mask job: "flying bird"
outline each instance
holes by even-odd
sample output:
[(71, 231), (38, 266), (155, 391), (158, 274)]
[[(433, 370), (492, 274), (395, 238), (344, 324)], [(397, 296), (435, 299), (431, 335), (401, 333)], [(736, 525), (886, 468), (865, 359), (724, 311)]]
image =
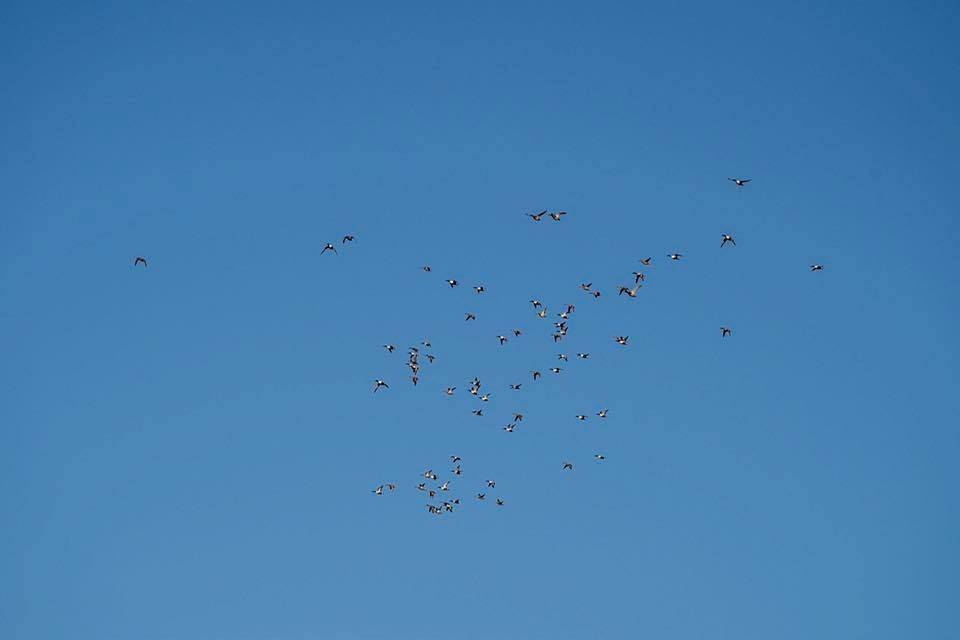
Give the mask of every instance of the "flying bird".
[(727, 234), (723, 234), (722, 237), (721, 248), (728, 242), (732, 243), (733, 246), (736, 246), (736, 242), (732, 236)]
[(472, 413), (477, 416), (482, 416), (483, 414), (482, 409), (475, 409), (477, 410), (472, 410)]
[(599, 461), (605, 460), (606, 459), (605, 455), (599, 453), (594, 455), (595, 459), (596, 459)]
[(590, 292), (592, 284), (593, 283), (582, 283), (581, 282), (580, 287), (583, 291)]
[(471, 313), (472, 312), (467, 312), (465, 315), (465, 321), (475, 320), (476, 318), (475, 314)]
[(731, 335), (732, 334), (732, 330), (730, 328), (726, 327), (721, 327), (721, 333), (722, 337), (726, 337)]
[(568, 356), (565, 354), (558, 354), (558, 359), (562, 361), (568, 361)]
[(533, 306), (535, 309), (540, 308), (543, 304), (538, 300), (535, 299), (530, 301), (530, 302)]
[(561, 220), (561, 216), (567, 215), (567, 212), (563, 211), (559, 211), (557, 212), (552, 212), (549, 214), (551, 218), (555, 221), (559, 221)]
[(522, 335), (522, 331), (519, 329), (513, 329), (513, 331), (512, 331), (515, 337), (520, 337), (518, 336)]
[(458, 286), (458, 281), (455, 279), (447, 279), (446, 281), (449, 285), (452, 288)]
[(558, 367), (554, 367), (550, 368), (550, 371), (556, 374), (558, 374), (560, 373), (562, 369)]
[(677, 253), (673, 253), (668, 256), (671, 260), (678, 261), (682, 256), (682, 254)]
[(477, 495), (477, 499), (482, 501), (486, 497), (484, 493), (478, 493)]
[(391, 344), (386, 344), (382, 346), (390, 353), (393, 353), (395, 350), (395, 345)]
[(453, 395), (456, 388), (457, 387), (448, 387), (446, 390), (446, 395), (451, 396)]
[(532, 371), (532, 376), (535, 381), (541, 377), (541, 373), (538, 371)]
[(569, 462), (564, 462), (563, 466), (563, 470), (573, 470), (573, 464)]
[(522, 383), (517, 383), (515, 384), (510, 384), (510, 389), (513, 390), (520, 390), (521, 386)]
[(355, 238), (353, 235), (345, 235), (342, 240), (342, 244), (344, 244), (348, 242), (353, 242)]
[(737, 187), (743, 187), (753, 179), (742, 179), (730, 177), (728, 180), (734, 182)]
[(489, 488), (495, 488), (496, 484), (496, 481), (494, 480), (487, 480), (486, 483)]
[(652, 261), (652, 257), (648, 257), (644, 259), (640, 259), (639, 262), (641, 262), (641, 264), (645, 266), (649, 266)]
[(583, 421), (587, 420), (587, 416), (582, 414), (579, 414), (575, 416), (578, 420)]
[(425, 272), (431, 272), (432, 270), (430, 266), (428, 265), (424, 265), (421, 269)]
[(635, 284), (642, 282), (645, 280), (645, 275), (641, 272), (633, 272), (633, 274), (635, 278)]
[(538, 317), (542, 318), (546, 318), (547, 314), (547, 310), (545, 307), (540, 309), (537, 313)]
[(502, 499), (498, 498), (496, 500), (496, 504), (499, 506), (504, 506), (504, 502)]
[(497, 337), (499, 341), (501, 346), (505, 344), (508, 340), (507, 336), (499, 335)]
[(510, 433), (514, 432), (516, 425), (515, 423), (511, 423), (502, 429), (505, 431), (509, 433)]
[(590, 356), (590, 354), (588, 353), (576, 353), (577, 357), (581, 359), (588, 359)]
[(334, 245), (330, 243), (326, 243), (324, 247), (321, 251), (321, 255), (325, 252), (329, 250), (335, 253), (336, 254), (338, 254), (338, 252)]
[(529, 217), (534, 221), (539, 222), (542, 218), (547, 212), (548, 211), (544, 210), (539, 213), (535, 214), (525, 214)]
[(629, 336), (617, 336), (614, 338), (617, 343), (618, 344), (622, 346), (626, 346), (629, 338)]
[(486, 290), (484, 286), (482, 285), (478, 285), (480, 286), (474, 286), (473, 288), (476, 292), (477, 294), (481, 294), (485, 292)]
[(374, 393), (380, 389), (381, 387), (388, 388), (389, 388), (389, 386), (385, 381), (378, 379), (376, 381), (375, 379), (375, 384)]
[(600, 410), (597, 414), (598, 417), (602, 418), (606, 418), (608, 414), (608, 409), (605, 408)]
[(134, 262), (134, 266), (138, 266), (137, 265), (142, 263), (145, 268), (147, 267), (147, 262), (144, 256), (137, 256)]
[(383, 495), (383, 491), (384, 487), (382, 484), (381, 486), (379, 486), (374, 490), (373, 491), (377, 496)]
[(822, 271), (824, 267), (823, 266), (822, 264), (814, 264), (810, 266), (811, 272)]

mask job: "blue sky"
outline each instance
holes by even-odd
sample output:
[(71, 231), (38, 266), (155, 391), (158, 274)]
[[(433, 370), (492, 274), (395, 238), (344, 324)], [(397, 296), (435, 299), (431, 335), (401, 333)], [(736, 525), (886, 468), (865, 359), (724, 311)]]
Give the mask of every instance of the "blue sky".
[[(95, 5), (6, 2), (0, 11), (0, 71), (5, 105), (0, 130), (0, 487), (0, 635), (6, 638), (308, 639), (359, 638), (954, 638), (958, 535), (957, 337), (958, 17), (954, 3), (540, 4), (333, 5), (317, 3), (100, 3)], [(428, 466), (448, 478), (450, 454), (463, 456), (464, 475), (451, 484), (464, 503), (455, 513), (431, 518), (416, 484)], [(568, 338), (557, 348), (527, 302), (536, 296), (554, 312), (576, 303)], [(429, 338), (436, 358), (413, 389), (402, 350)], [(636, 300), (614, 295), (647, 255), (655, 258)], [(493, 395), (479, 419), (467, 389), (474, 374)], [(568, 210), (563, 222), (532, 223), (523, 212)], [(318, 252), (350, 232), (358, 239), (335, 257)], [(498, 481), (483, 504), (471, 499), (489, 477)], [(606, 294), (594, 301), (576, 287), (590, 280)], [(501, 431), (515, 410), (526, 414), (515, 434)], [(525, 333), (501, 348), (495, 337), (516, 327)], [(529, 370), (565, 369), (534, 384)], [(400, 487), (379, 498), (370, 490), (389, 481)], [(726, 180), (734, 174), (754, 179), (741, 190)], [(718, 248), (722, 233), (735, 235), (738, 247)], [(558, 352), (592, 356), (558, 363)], [(375, 377), (392, 385), (373, 396)]]

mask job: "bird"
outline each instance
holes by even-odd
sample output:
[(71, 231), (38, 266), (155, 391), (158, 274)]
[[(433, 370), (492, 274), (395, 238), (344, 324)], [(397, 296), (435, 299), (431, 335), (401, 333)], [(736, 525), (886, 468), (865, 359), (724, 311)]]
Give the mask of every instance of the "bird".
[(600, 410), (597, 414), (598, 417), (602, 418), (606, 418), (608, 413), (608, 409), (605, 408)]
[(477, 410), (472, 410), (472, 413), (477, 416), (482, 416), (483, 414), (482, 409), (475, 409)]
[(478, 285), (480, 286), (474, 286), (473, 288), (477, 294), (481, 294), (485, 292), (486, 290), (484, 286), (482, 285)]
[(458, 281), (455, 279), (447, 279), (446, 281), (449, 285), (452, 288), (458, 286)]
[(502, 499), (498, 498), (497, 497), (496, 502), (497, 506), (504, 506), (504, 502)]
[(636, 298), (638, 290), (642, 287), (642, 284), (637, 283), (633, 289), (624, 285), (619, 286), (619, 295), (623, 295), (625, 293), (632, 298)]
[(736, 243), (734, 239), (731, 235), (727, 234), (723, 234), (722, 237), (721, 248), (728, 242), (732, 243), (733, 246), (736, 246)]
[(529, 302), (533, 305), (535, 309), (541, 308), (542, 304), (539, 300), (535, 299), (534, 299)]
[(486, 497), (484, 493), (478, 493), (477, 495), (477, 499), (482, 501)]
[(525, 214), (529, 217), (534, 221), (539, 222), (542, 218), (547, 212), (548, 211), (544, 210), (539, 213), (535, 214)]
[(487, 480), (486, 483), (489, 488), (495, 488), (496, 484), (496, 481), (494, 480)]
[(551, 218), (555, 221), (559, 221), (561, 220), (561, 216), (567, 215), (567, 212), (563, 211), (559, 211), (557, 212), (552, 212), (549, 214)]
[(617, 343), (622, 346), (626, 346), (629, 338), (629, 336), (617, 336), (614, 338)]
[(434, 361), (436, 357), (434, 355), (430, 354), (426, 354), (426, 358), (431, 365)]
[(546, 318), (547, 314), (547, 309), (544, 307), (537, 312), (538, 317), (542, 318)]
[(645, 266), (649, 266), (652, 262), (652, 258), (650, 257), (646, 257), (648, 258), (638, 260), (640, 263)]
[(583, 421), (587, 420), (587, 416), (582, 414), (579, 414), (575, 416), (578, 420)]
[(727, 180), (734, 182), (737, 187), (742, 187), (751, 181), (751, 179), (740, 179), (731, 177)]
[(565, 354), (558, 354), (558, 359), (562, 361), (568, 361), (568, 356)]
[(345, 235), (342, 240), (342, 244), (344, 244), (348, 242), (353, 242), (355, 238), (353, 235)]
[(373, 491), (377, 496), (383, 495), (383, 491), (384, 487), (382, 484), (381, 486), (379, 486), (374, 490)]
[(388, 388), (389, 388), (389, 386), (385, 381), (378, 379), (376, 380), (375, 381), (375, 385), (374, 392), (378, 391), (381, 387)]
[(390, 353), (393, 353), (395, 350), (395, 345), (391, 344), (386, 344), (382, 346)]
[(462, 475), (462, 470), (460, 465), (459, 464), (451, 471), (454, 475), (458, 476)]
[(522, 331), (519, 329), (513, 329), (512, 331), (515, 337), (520, 337), (518, 336), (522, 335)]
[(823, 266), (822, 264), (814, 264), (810, 266), (811, 272), (822, 271), (824, 267)]
[(426, 490), (426, 485), (425, 483), (421, 483), (417, 485), (417, 490), (424, 491)]
[(413, 385), (416, 386), (418, 385), (419, 378), (416, 374), (411, 377)]
[(397, 485), (392, 483), (388, 483), (387, 486), (387, 487), (389, 491), (395, 491), (397, 487)]
[(434, 480), (436, 479), (436, 475), (434, 473), (432, 469), (428, 469), (423, 473), (423, 477)]
[(432, 270), (432, 268), (428, 265), (424, 265), (421, 269), (425, 272), (431, 272)]
[(512, 384), (514, 383), (510, 384), (510, 389), (513, 390), (520, 390), (521, 386), (522, 383), (520, 383)]
[(635, 284), (639, 283), (645, 280), (645, 275), (641, 272), (633, 272), (633, 274), (635, 278)]
[(449, 481), (446, 481), (438, 488), (442, 491), (448, 491), (449, 489)]
[(583, 291), (589, 292), (591, 290), (592, 284), (593, 283), (582, 283), (581, 282), (580, 287)]
[(325, 252), (329, 250), (335, 252), (333, 253), (338, 254), (337, 250), (334, 245), (330, 243), (326, 243), (324, 247), (321, 251), (320, 253), (321, 255)]
[(532, 376), (535, 381), (541, 377), (541, 373), (538, 371), (532, 371)]
[(588, 353), (578, 353), (576, 354), (579, 359), (588, 359), (590, 356), (590, 354)]
[(599, 461), (605, 460), (606, 458), (606, 456), (598, 453), (594, 455), (595, 459), (596, 459)]
[(732, 331), (730, 328), (726, 327), (721, 327), (721, 333), (722, 337), (724, 337), (732, 335)]
[(499, 341), (501, 346), (505, 344), (508, 340), (507, 336), (499, 335), (497, 337)]
[(598, 289), (597, 291), (592, 292), (592, 294), (594, 298), (598, 298), (601, 297), (601, 293)]
[(490, 396), (490, 394), (488, 393), (486, 393), (479, 397), (480, 400), (485, 402), (489, 400)]
[(563, 470), (573, 470), (573, 464), (569, 462), (564, 462), (563, 466)]
[(452, 455), (451, 454), (450, 459), (453, 464), (456, 464), (462, 461), (462, 458), (458, 455)]
[(465, 321), (475, 320), (476, 319), (476, 315), (470, 312), (465, 313)]
[(446, 390), (446, 395), (451, 396), (453, 395), (456, 388), (457, 387), (448, 387)]
[(137, 256), (134, 262), (134, 266), (135, 266), (142, 263), (145, 269), (147, 266), (147, 262), (144, 256)]
[(678, 261), (682, 256), (682, 254), (677, 253), (673, 253), (668, 256), (671, 260)]
[(560, 373), (562, 369), (558, 367), (554, 367), (550, 368), (550, 371), (556, 374), (558, 374)]
[(520, 413), (515, 413), (514, 416), (514, 422), (518, 422), (523, 420), (524, 416)]
[(511, 423), (502, 429), (505, 431), (509, 433), (510, 433), (514, 432), (516, 425), (515, 423)]
[(429, 348), (433, 346), (432, 345), (429, 339), (422, 341), (422, 345)]

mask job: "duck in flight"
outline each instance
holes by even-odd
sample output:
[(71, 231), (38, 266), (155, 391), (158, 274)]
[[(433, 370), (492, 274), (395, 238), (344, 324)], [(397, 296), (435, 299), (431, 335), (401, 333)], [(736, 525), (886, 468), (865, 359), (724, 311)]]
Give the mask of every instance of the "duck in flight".
[(640, 261), (642, 265), (646, 266), (650, 266), (652, 259), (651, 257), (647, 257), (647, 258), (638, 260)]
[(727, 234), (723, 234), (722, 237), (721, 248), (728, 242), (729, 242), (734, 246), (736, 246), (736, 243), (734, 239), (731, 235)]
[(734, 182), (737, 187), (744, 187), (747, 183), (751, 182), (751, 179), (742, 179), (731, 177), (727, 180)]
[(668, 256), (671, 260), (678, 261), (682, 256), (682, 254), (677, 253), (673, 253)]
[(567, 215), (567, 212), (563, 211), (559, 211), (557, 212), (552, 212), (549, 214), (551, 218), (555, 221), (559, 221), (561, 220), (561, 216)]
[(629, 336), (617, 336), (614, 338), (617, 343), (618, 344), (622, 346), (626, 346), (628, 342)]
[(569, 462), (564, 462), (563, 466), (563, 470), (573, 470), (573, 464)]
[(147, 266), (147, 262), (144, 256), (137, 256), (135, 259), (134, 264), (135, 266), (142, 263), (145, 269)]
[(453, 288), (457, 286), (458, 286), (458, 281), (455, 279), (447, 279), (446, 281), (452, 289)]
[(342, 240), (342, 244), (344, 244), (348, 242), (353, 242), (355, 238), (353, 235), (345, 235)]
[(822, 264), (814, 264), (810, 266), (811, 272), (822, 271), (824, 267), (823, 266)]
[(534, 221), (537, 222), (541, 221), (542, 217), (548, 212), (545, 210), (539, 213), (535, 214), (525, 214), (529, 217)]
[(476, 315), (470, 312), (465, 313), (465, 321), (475, 320), (476, 319)]
[(380, 389), (381, 387), (385, 388), (389, 388), (389, 386), (385, 381), (378, 379), (376, 381), (375, 379), (375, 384), (374, 393)]
[(721, 327), (721, 333), (722, 337), (726, 337), (731, 335), (732, 334), (732, 330), (730, 328), (726, 327)]
[(337, 250), (333, 244), (331, 243), (326, 243), (324, 247), (321, 252), (321, 255), (325, 252), (329, 250), (336, 254), (338, 254)]

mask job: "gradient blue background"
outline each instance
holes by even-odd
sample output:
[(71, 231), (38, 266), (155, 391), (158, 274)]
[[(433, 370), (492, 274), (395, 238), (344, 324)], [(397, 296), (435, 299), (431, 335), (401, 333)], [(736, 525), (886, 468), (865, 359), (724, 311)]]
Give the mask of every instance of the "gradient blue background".
[[(957, 329), (960, 10), (954, 2), (684, 3), (413, 3), (35, 3), (4, 3), (0, 11), (0, 390), (0, 636), (13, 639), (616, 638), (945, 639), (958, 637)], [(453, 515), (431, 518), (415, 485), (428, 465), (446, 477), (453, 453), (465, 457), (456, 495), (470, 497), (492, 476), (506, 507), (470, 501)], [(557, 350), (526, 301), (579, 305), (562, 351), (593, 353), (533, 386), (528, 371), (555, 365)], [(399, 354), (385, 354), (386, 341), (403, 349), (429, 337), (437, 359), (414, 390)], [(655, 257), (638, 300), (615, 297), (615, 289), (647, 255)], [(466, 382), (478, 374), (493, 395), (483, 418), (474, 418)], [(520, 214), (545, 208), (568, 210), (563, 223), (532, 223)], [(317, 253), (348, 232), (358, 240), (336, 257)], [(500, 431), (514, 409), (528, 416), (514, 435)], [(595, 302), (576, 288), (589, 279), (608, 294)], [(527, 332), (501, 349), (494, 337), (515, 327)], [(395, 494), (377, 498), (369, 490), (386, 481), (401, 485)], [(572, 419), (609, 406), (607, 421)], [(734, 174), (755, 179), (741, 191), (725, 179)], [(390, 392), (370, 393), (376, 376), (391, 382)], [(737, 237), (737, 248), (718, 249), (724, 231)], [(632, 336), (628, 350), (611, 342), (620, 332)], [(131, 266), (138, 253), (151, 260), (147, 271)]]

